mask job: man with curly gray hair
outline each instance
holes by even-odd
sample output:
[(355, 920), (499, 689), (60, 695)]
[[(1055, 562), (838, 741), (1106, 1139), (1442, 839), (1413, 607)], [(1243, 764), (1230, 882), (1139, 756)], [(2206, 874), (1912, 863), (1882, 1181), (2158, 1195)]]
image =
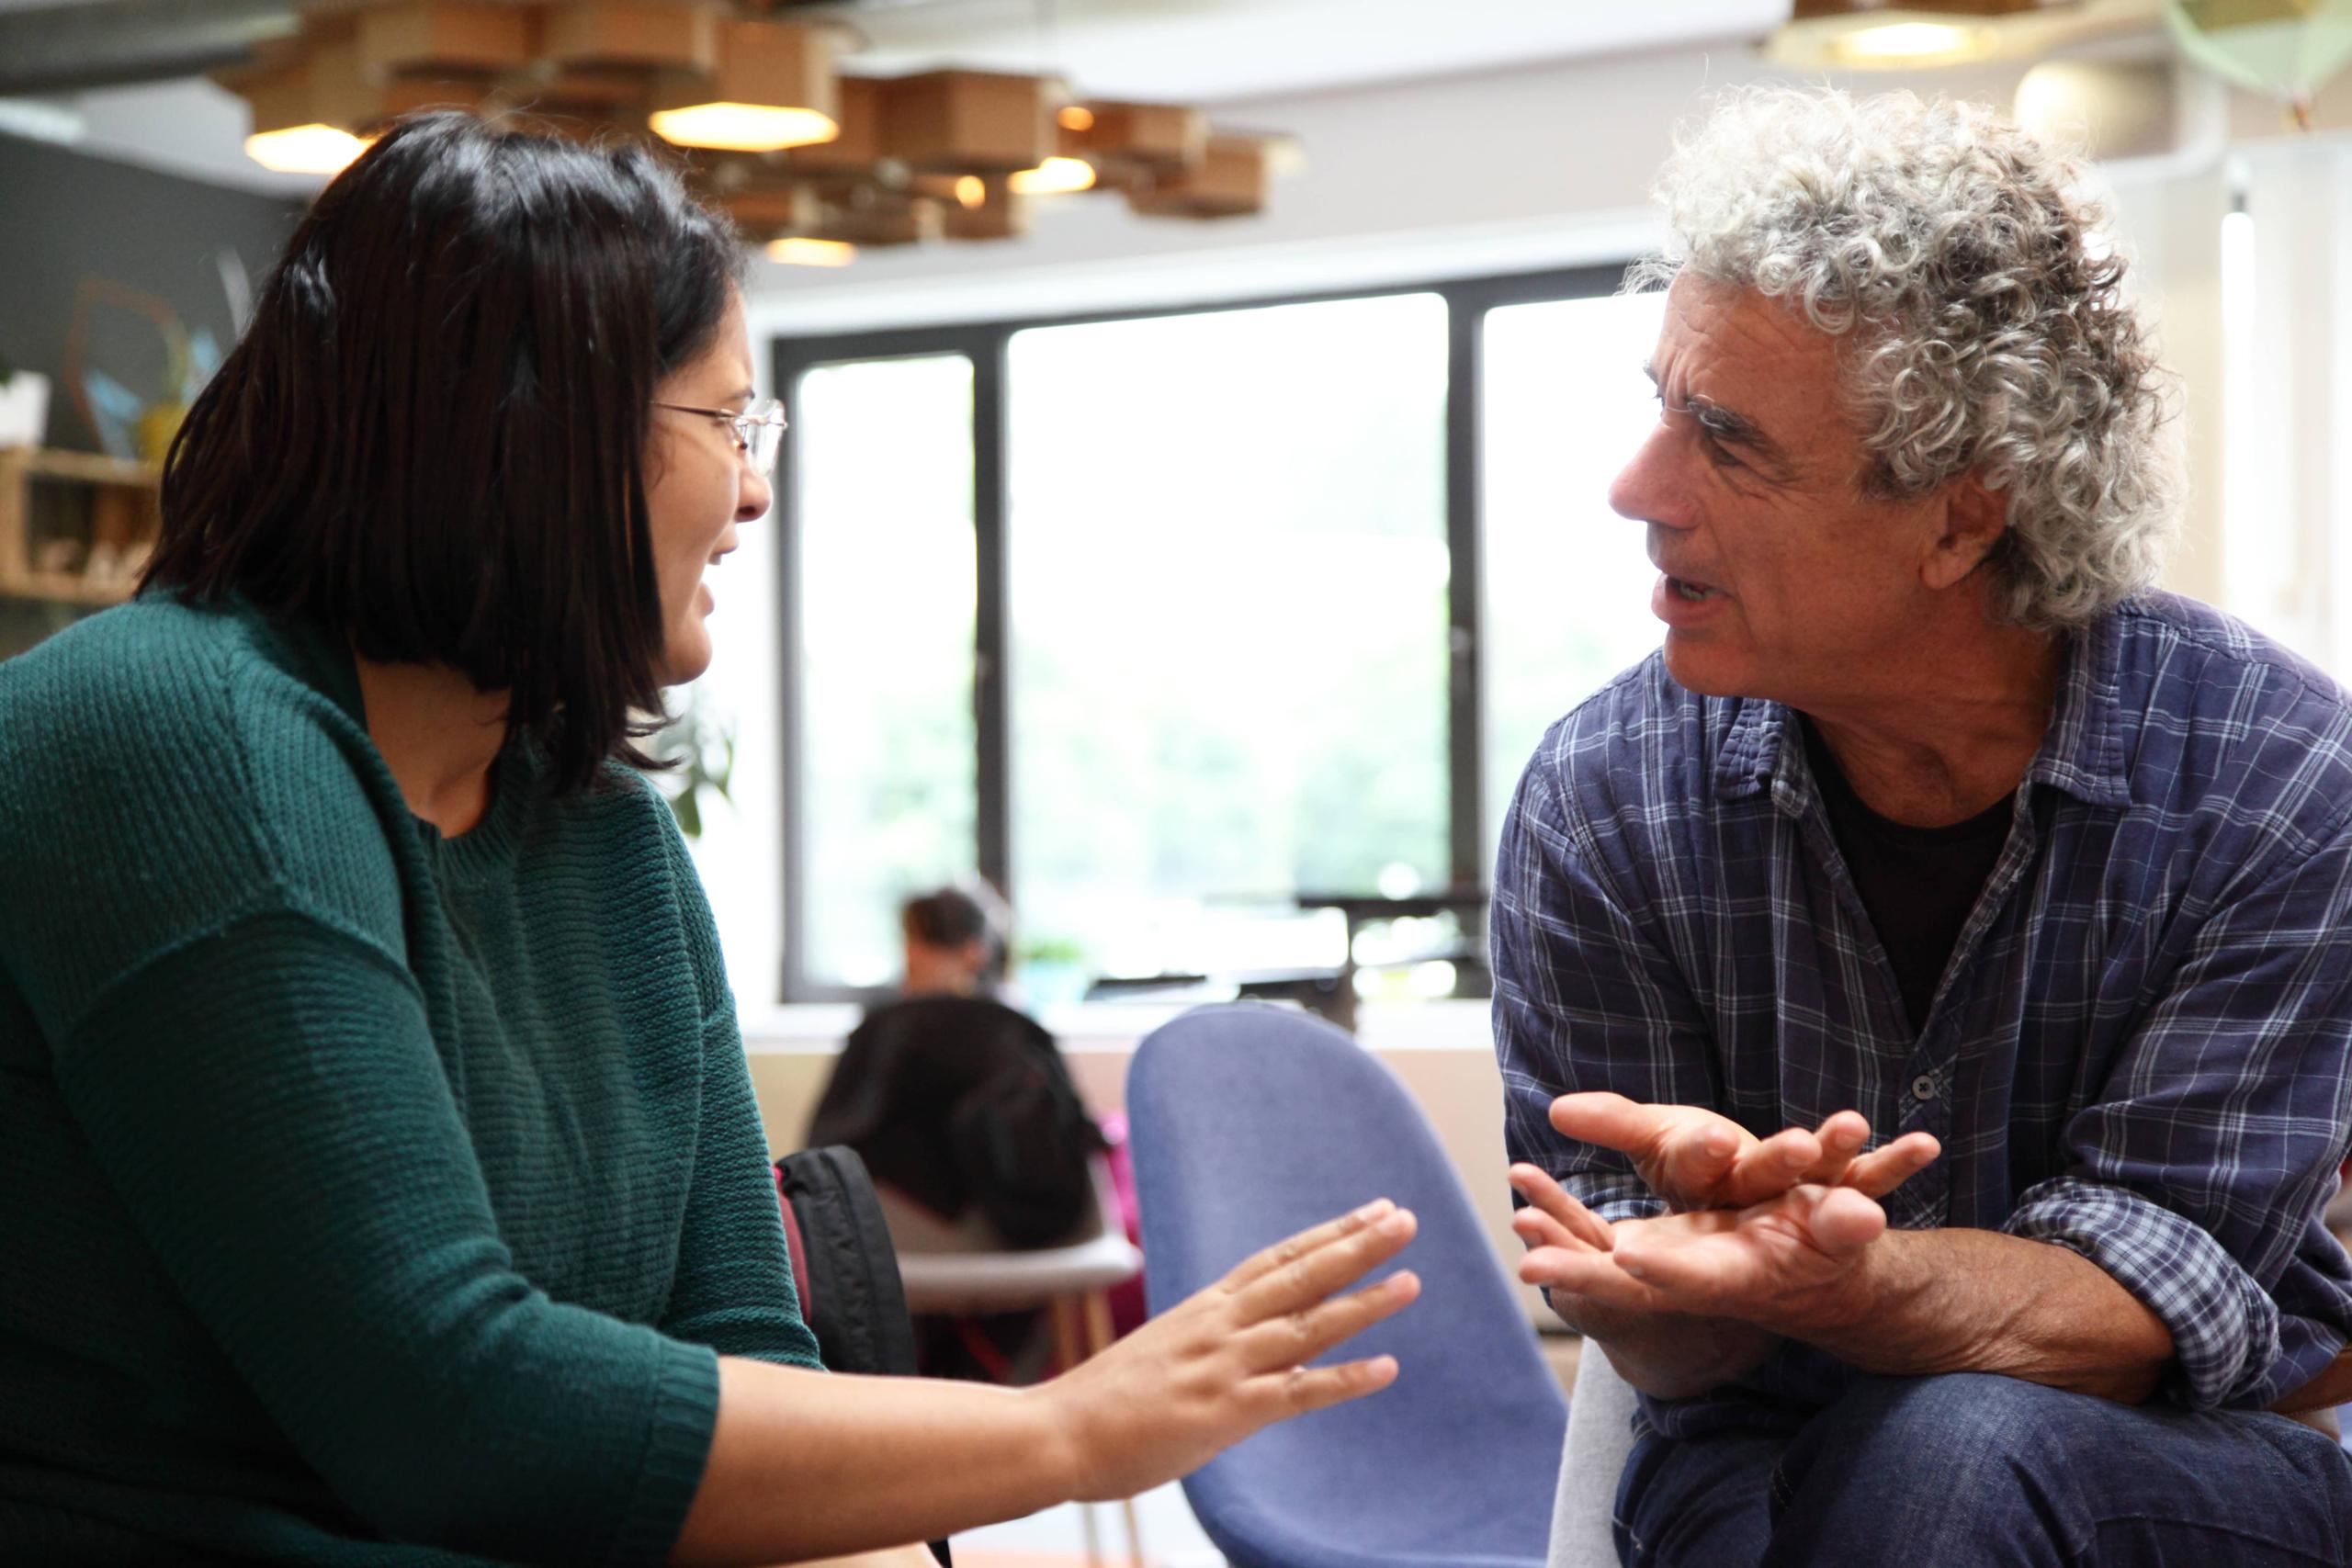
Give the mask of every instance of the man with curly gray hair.
[(1732, 95), (1679, 143), (1660, 185), (1675, 241), (1642, 275), (1669, 286), (1653, 362), (1660, 421), (1612, 487), (1612, 506), (1646, 527), (1665, 646), (1555, 725), (1524, 773), (1503, 834), (1493, 910), (1496, 1027), (1529, 1278), (1644, 1395), (1615, 1515), (1627, 1563), (2352, 1562), (2352, 1463), (2325, 1427), (2352, 1390), (2352, 1263), (2318, 1221), (2352, 1139), (2352, 705), (2330, 680), (2223, 615), (2151, 589), (2175, 511), (2165, 382), (2075, 164), (1985, 110), (1951, 103), (1776, 88)]

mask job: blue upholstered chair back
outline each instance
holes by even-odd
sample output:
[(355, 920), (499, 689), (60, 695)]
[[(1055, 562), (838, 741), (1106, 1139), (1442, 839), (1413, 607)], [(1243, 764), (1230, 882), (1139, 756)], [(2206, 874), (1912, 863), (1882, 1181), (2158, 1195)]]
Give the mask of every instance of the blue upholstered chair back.
[(1215, 1543), (1239, 1568), (1532, 1567), (1544, 1562), (1567, 1407), (1515, 1292), (1430, 1125), (1396, 1077), (1342, 1032), (1290, 1010), (1245, 1004), (1196, 1010), (1157, 1031), (1138, 1046), (1126, 1088), (1150, 1307), (1155, 1314), (1216, 1280), (1258, 1247), (1377, 1196), (1415, 1210), (1420, 1231), (1399, 1262), (1420, 1275), (1425, 1288), (1417, 1303), (1341, 1349), (1341, 1358), (1394, 1353), (1401, 1374), (1388, 1391), (1267, 1429), (1214, 1461), (1184, 1483), (1189, 1502)]

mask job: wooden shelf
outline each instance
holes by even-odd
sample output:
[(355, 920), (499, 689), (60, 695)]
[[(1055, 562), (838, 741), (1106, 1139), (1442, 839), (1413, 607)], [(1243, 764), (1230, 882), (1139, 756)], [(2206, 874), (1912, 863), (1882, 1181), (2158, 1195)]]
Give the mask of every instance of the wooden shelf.
[(51, 540), (67, 539), (80, 547), (84, 557), (101, 545), (118, 552), (134, 552), (153, 542), (160, 519), (160, 476), (152, 466), (97, 455), (50, 449), (0, 449), (0, 596), (96, 608), (127, 600), (135, 585), (135, 573), (96, 576), (43, 569), (38, 564), (42, 546)]
[(128, 601), (137, 581), (136, 575), (96, 581), (75, 574), (54, 572), (24, 572), (0, 578), (0, 598), (31, 599), (90, 608), (99, 608)]
[(58, 449), (38, 448), (0, 449), (0, 463), (15, 463), (28, 474), (75, 480), (94, 484), (107, 484), (153, 489), (160, 484), (159, 473), (152, 465), (101, 455)]

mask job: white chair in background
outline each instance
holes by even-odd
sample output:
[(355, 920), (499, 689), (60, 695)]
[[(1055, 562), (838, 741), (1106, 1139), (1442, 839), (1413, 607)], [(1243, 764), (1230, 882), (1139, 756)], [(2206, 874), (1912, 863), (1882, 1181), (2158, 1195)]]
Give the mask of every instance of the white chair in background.
[[(915, 1314), (973, 1315), (1043, 1309), (1051, 1313), (1057, 1365), (1065, 1369), (1108, 1347), (1114, 1337), (1109, 1292), (1140, 1274), (1143, 1254), (1125, 1235), (1107, 1157), (1098, 1153), (1089, 1159), (1093, 1199), (1089, 1213), (1067, 1244), (1041, 1248), (1008, 1249), (975, 1208), (953, 1221), (940, 1216), (885, 1183), (876, 1185), (896, 1252), (909, 1312)], [(1131, 1561), (1138, 1568), (1144, 1562), (1133, 1502), (1121, 1502)], [(1099, 1567), (1102, 1558), (1091, 1504), (1081, 1509), (1088, 1563)]]
[(1587, 1339), (1578, 1357), (1571, 1397), (1546, 1568), (1619, 1568), (1611, 1527), (1617, 1486), (1634, 1443), (1631, 1426), (1638, 1397), (1597, 1345)]

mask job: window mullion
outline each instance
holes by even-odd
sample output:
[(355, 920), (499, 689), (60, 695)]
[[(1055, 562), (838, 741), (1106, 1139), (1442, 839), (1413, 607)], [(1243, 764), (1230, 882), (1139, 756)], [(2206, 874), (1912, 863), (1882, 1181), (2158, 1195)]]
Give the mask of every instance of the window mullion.
[(979, 333), (968, 349), (974, 367), (973, 453), (976, 584), (974, 701), (976, 748), (976, 863), (980, 873), (1009, 902), (1012, 899), (1010, 779), (1010, 671), (1008, 618), (1006, 412), (1007, 331), (995, 330)]
[(1484, 625), (1480, 468), (1482, 367), (1480, 347), (1487, 307), (1450, 292), (1447, 297), (1449, 338), (1445, 452), (1449, 625), (1448, 747), (1450, 874), (1455, 887), (1483, 886), (1487, 878), (1481, 815), (1485, 797), (1484, 688), (1481, 637)]

